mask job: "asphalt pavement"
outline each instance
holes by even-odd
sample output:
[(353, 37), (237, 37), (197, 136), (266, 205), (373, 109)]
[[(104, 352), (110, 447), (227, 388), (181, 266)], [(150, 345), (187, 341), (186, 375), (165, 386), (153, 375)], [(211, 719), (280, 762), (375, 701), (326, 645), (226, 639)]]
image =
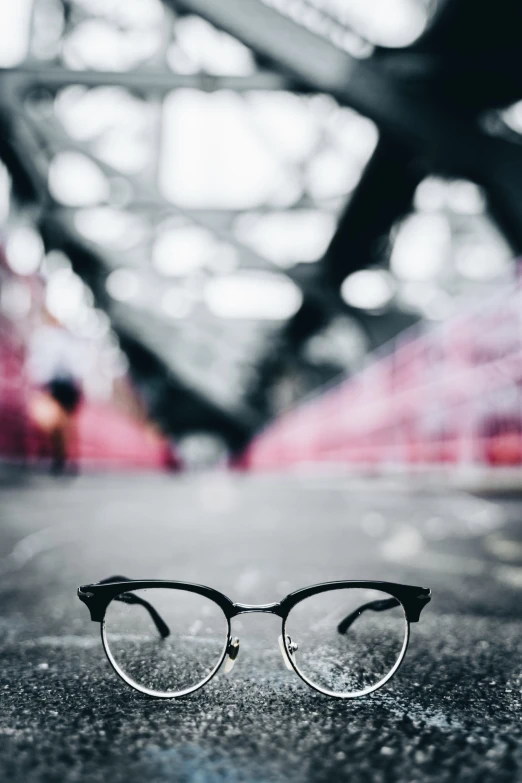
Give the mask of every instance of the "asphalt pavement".
[[(400, 781), (404, 783), (522, 780), (522, 501), (488, 499), (440, 489), (418, 489), (390, 481), (368, 482), (316, 475), (281, 478), (215, 474), (186, 476), (90, 476), (68, 479), (6, 477), (0, 490), (0, 780), (10, 783), (62, 782), (161, 783), (267, 783), (271, 781)], [(250, 614), (234, 619), (233, 631), (241, 640), (240, 654), (230, 675), (219, 673), (206, 688), (180, 700), (159, 701), (130, 690), (113, 672), (103, 653), (98, 628), (76, 596), (76, 587), (116, 573), (139, 579), (177, 579), (209, 584), (242, 603), (269, 603), (302, 586), (333, 579), (381, 579), (431, 587), (434, 597), (413, 629), (407, 659), (391, 683), (368, 697), (342, 703), (316, 693), (285, 667), (277, 643), (281, 622), (273, 615)]]

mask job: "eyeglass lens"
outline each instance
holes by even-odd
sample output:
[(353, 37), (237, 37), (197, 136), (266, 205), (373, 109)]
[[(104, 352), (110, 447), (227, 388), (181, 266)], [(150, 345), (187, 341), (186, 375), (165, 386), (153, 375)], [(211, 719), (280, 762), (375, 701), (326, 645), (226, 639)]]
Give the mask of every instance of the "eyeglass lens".
[(314, 595), (298, 603), (290, 612), (285, 625), (285, 639), (288, 652), (300, 674), (311, 685), (322, 691), (333, 695), (346, 696), (362, 695), (371, 691), (385, 682), (404, 656), (408, 639), (408, 626), (402, 606), (396, 598), (380, 591), (355, 588), (333, 590)]
[(108, 656), (116, 670), (130, 685), (152, 695), (178, 695), (196, 688), (210, 677), (223, 658), (228, 638), (228, 623), (223, 610), (215, 603), (202, 595), (177, 589), (152, 588), (130, 591), (114, 598), (107, 608), (103, 631), (103, 638)]

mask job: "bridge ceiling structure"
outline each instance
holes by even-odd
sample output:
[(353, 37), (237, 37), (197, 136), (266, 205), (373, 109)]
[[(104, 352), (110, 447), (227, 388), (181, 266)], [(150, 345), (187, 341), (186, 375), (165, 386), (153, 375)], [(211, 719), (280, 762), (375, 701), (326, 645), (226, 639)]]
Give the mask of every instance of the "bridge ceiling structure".
[[(168, 430), (178, 435), (200, 429), (218, 432), (236, 449), (275, 410), (274, 391), (291, 366), (309, 378), (290, 397), (359, 362), (363, 351), (382, 343), (424, 314), (415, 301), (406, 306), (389, 271), (394, 232), (413, 208), (420, 189), (449, 180), (467, 184), (471, 200), (483, 202), (501, 232), (495, 240), (504, 254), (522, 252), (522, 156), (516, 106), (522, 91), (515, 60), (522, 12), (507, 0), (492, 5), (482, 0), (392, 0), (393, 18), (378, 20), (377, 3), (354, 0), (151, 0), (105, 3), (93, 0), (28, 0), (25, 43), (0, 72), (1, 131), (0, 154), (11, 174), (15, 191), (41, 232), (48, 252), (62, 250), (110, 319), (137, 380), (147, 388), (154, 412)], [(359, 307), (341, 294), (345, 281), (364, 269), (383, 273), (396, 293), (380, 306)]]

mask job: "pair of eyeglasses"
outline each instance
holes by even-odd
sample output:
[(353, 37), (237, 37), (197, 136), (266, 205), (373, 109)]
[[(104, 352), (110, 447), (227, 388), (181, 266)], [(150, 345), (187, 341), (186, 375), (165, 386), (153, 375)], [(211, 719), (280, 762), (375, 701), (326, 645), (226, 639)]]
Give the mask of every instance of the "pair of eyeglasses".
[(295, 591), (279, 602), (260, 605), (235, 603), (219, 591), (201, 585), (182, 582), (157, 580), (134, 581), (121, 576), (114, 576), (100, 582), (79, 587), (78, 596), (89, 608), (92, 621), (100, 623), (102, 640), (106, 655), (115, 671), (128, 685), (141, 692), (159, 698), (175, 698), (194, 692), (210, 681), (226, 659), (225, 672), (231, 671), (239, 651), (239, 640), (231, 636), (231, 619), (243, 614), (256, 612), (273, 614), (283, 619), (279, 644), (285, 665), (314, 689), (329, 696), (346, 699), (364, 696), (386, 684), (398, 669), (405, 656), (409, 640), (411, 622), (417, 622), (424, 606), (430, 601), (431, 591), (427, 588), (374, 581), (339, 581), (322, 583)]

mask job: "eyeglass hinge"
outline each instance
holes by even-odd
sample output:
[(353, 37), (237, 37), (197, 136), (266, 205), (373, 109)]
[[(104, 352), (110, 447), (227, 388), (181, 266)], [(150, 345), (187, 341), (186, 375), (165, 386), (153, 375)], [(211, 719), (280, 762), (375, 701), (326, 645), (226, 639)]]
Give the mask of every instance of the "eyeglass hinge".
[(87, 598), (92, 598), (94, 597), (94, 593), (90, 592), (84, 591), (83, 592), (81, 588), (78, 588), (77, 594), (80, 599)]

